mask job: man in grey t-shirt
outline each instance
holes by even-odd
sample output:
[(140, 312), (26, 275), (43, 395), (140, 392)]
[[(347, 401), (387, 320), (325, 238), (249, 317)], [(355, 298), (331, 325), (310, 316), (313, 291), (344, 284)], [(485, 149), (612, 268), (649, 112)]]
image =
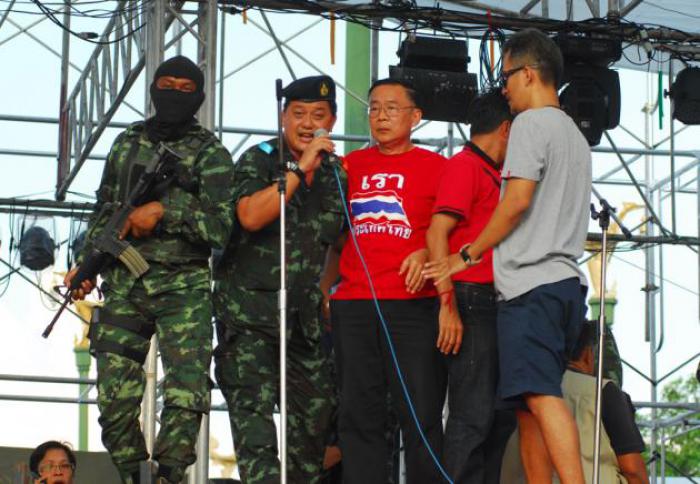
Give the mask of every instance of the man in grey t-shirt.
[(502, 75), (503, 91), (516, 118), (512, 125), (504, 168), (501, 200), (488, 224), (475, 241), (447, 259), (428, 264), (424, 274), (438, 281), (480, 262), (481, 253), (494, 246), (494, 282), (501, 298), (498, 309), (498, 338), (500, 371), (499, 394), (502, 400), (517, 406), (523, 462), (528, 482), (551, 483), (552, 463), (563, 484), (584, 483), (576, 424), (562, 397), (561, 383), (569, 355), (577, 339), (585, 314), (585, 278), (578, 268), (575, 260), (582, 255), (587, 231), (591, 184), (591, 166), (590, 151), (584, 138), (571, 119), (560, 109), (557, 91), (563, 68), (562, 56), (554, 42), (538, 30), (528, 29), (514, 34), (504, 45)]

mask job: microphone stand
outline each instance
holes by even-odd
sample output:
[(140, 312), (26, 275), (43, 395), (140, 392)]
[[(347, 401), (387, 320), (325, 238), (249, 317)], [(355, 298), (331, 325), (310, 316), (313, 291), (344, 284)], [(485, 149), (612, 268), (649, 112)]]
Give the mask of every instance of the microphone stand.
[(603, 367), (604, 351), (605, 325), (605, 303), (607, 268), (607, 237), (611, 213), (615, 213), (615, 209), (609, 205), (605, 199), (599, 198), (602, 209), (598, 212), (592, 202), (590, 206), (591, 216), (593, 220), (598, 220), (602, 233), (601, 258), (601, 277), (600, 286), (601, 290), (600, 307), (600, 311), (598, 323), (598, 361), (596, 381), (595, 418), (594, 449), (593, 484), (600, 484), (600, 453), (602, 394)]
[(280, 400), (279, 404), (280, 418), (280, 484), (287, 484), (287, 411), (286, 364), (287, 295), (286, 282), (286, 169), (284, 157), (284, 140), (282, 126), (282, 102), (283, 92), (281, 79), (276, 79), (276, 85), (278, 136), (279, 171), (278, 186), (280, 205), (280, 287), (279, 295), (280, 347)]

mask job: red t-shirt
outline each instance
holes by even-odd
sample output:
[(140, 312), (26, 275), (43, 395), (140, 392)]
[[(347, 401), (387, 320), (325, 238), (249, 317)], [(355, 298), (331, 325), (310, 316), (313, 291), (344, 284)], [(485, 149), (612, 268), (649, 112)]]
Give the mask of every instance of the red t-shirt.
[[(407, 293), (405, 285), (405, 277), (398, 274), (402, 262), (411, 253), (426, 246), (425, 237), (429, 226), (440, 174), (446, 159), (440, 155), (418, 147), (398, 155), (382, 155), (376, 147), (351, 152), (345, 159), (348, 172), (348, 192), (347, 197), (354, 231), (361, 251), (367, 264), (378, 298), (383, 299), (407, 299), (436, 296), (433, 283), (427, 283), (423, 290), (414, 294)], [(368, 282), (354, 244), (349, 236), (342, 253), (340, 263), (341, 281), (332, 298), (339, 299), (368, 299), (372, 297)]]
[[(442, 171), (435, 205), (433, 213), (446, 213), (454, 215), (460, 220), (457, 225), (451, 232), (449, 238), (449, 253), (455, 253), (465, 244), (474, 241), (486, 225), (499, 201), (501, 177), (494, 162), (476, 146), (470, 143), (460, 152), (446, 162)], [(493, 284), (493, 251), (490, 249), (484, 253), (482, 262), (454, 275), (451, 280), (456, 281), (486, 284)]]

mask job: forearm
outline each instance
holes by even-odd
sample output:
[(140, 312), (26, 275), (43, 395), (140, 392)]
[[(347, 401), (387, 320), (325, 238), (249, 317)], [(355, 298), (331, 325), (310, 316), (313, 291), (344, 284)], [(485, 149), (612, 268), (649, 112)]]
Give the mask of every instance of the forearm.
[(478, 260), (488, 250), (499, 244), (503, 240), (512, 232), (519, 223), (525, 210), (520, 207), (511, 205), (506, 203), (501, 203), (497, 207), (486, 226), (482, 231), (474, 242), (470, 244), (469, 251), (472, 260)]
[[(252, 232), (260, 230), (277, 219), (280, 213), (279, 183), (275, 183), (251, 195), (240, 200), (236, 208), (238, 219), (244, 229)], [(285, 199), (288, 203), (302, 182), (299, 177), (293, 173), (289, 172), (286, 175), (286, 184)]]
[(644, 460), (640, 453), (627, 453), (629, 454), (617, 455), (618, 464), (622, 473), (627, 480), (628, 484), (649, 484), (649, 479), (644, 461)]
[[(429, 261), (437, 261), (446, 257), (449, 255), (449, 251), (448, 232), (440, 228), (436, 228), (432, 224), (427, 233), (426, 238)], [(453, 289), (453, 285), (451, 279), (447, 279), (436, 284), (436, 288), (440, 294), (447, 294)], [(441, 297), (441, 302), (447, 298)]]
[(339, 269), (340, 253), (334, 246), (330, 246), (327, 252), (323, 271), (320, 280), (320, 288), (324, 296), (325, 297), (329, 297), (331, 288), (338, 282), (340, 272)]

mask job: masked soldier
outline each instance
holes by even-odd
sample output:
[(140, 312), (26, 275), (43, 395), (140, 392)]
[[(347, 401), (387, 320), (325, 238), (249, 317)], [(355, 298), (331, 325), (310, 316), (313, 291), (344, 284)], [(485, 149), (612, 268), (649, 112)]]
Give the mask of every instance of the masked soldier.
[[(194, 116), (204, 99), (203, 72), (186, 57), (177, 56), (161, 64), (156, 71), (150, 90), (156, 114), (145, 122), (135, 123), (118, 136), (111, 149), (97, 195), (97, 209), (89, 225), (87, 246), (104, 227), (111, 210), (101, 210), (105, 205), (125, 200), (161, 142), (179, 155), (157, 199), (141, 205), (132, 211), (121, 233), (151, 266), (143, 276), (136, 278), (118, 261), (102, 272), (105, 306), (93, 320), (90, 331), (91, 351), (97, 361), (99, 422), (102, 427), (102, 440), (126, 484), (139, 482), (139, 465), (149, 457), (138, 421), (145, 382), (143, 368), (151, 335), (157, 334), (165, 375), (163, 387), (164, 402), (159, 431), (152, 458), (158, 463), (158, 483), (180, 483), (187, 466), (195, 462), (194, 448), (202, 414), (210, 409), (208, 373), (211, 359), (212, 319), (209, 260), (211, 248), (223, 248), (229, 237), (233, 219), (232, 206), (233, 165), (229, 153), (212, 133), (199, 125)], [(95, 281), (86, 281), (74, 297), (81, 298), (92, 289)], [(76, 274), (75, 269), (67, 275), (67, 283)]]
[[(324, 154), (333, 150), (333, 144), (327, 136), (313, 136), (317, 129), (331, 130), (336, 119), (335, 84), (329, 76), (318, 76), (296, 80), (284, 90), (285, 104), (283, 116), (286, 194), (287, 302), (288, 473), (289, 483), (319, 483), (324, 449), (325, 434), (331, 414), (332, 394), (329, 365), (320, 342), (322, 326), (319, 315), (322, 303), (319, 281), (328, 249), (337, 241), (343, 229), (343, 204), (338, 185), (345, 186), (346, 177), (342, 168), (330, 162)], [(280, 141), (273, 138), (247, 150), (236, 165), (234, 200), (240, 230), (236, 231), (217, 270), (214, 297), (215, 312), (218, 320), (219, 345), (215, 351), (216, 378), (227, 401), (240, 473), (244, 483), (278, 483), (280, 478), (276, 431), (272, 413), (279, 400), (279, 336), (278, 307), (280, 240), (278, 178)]]

